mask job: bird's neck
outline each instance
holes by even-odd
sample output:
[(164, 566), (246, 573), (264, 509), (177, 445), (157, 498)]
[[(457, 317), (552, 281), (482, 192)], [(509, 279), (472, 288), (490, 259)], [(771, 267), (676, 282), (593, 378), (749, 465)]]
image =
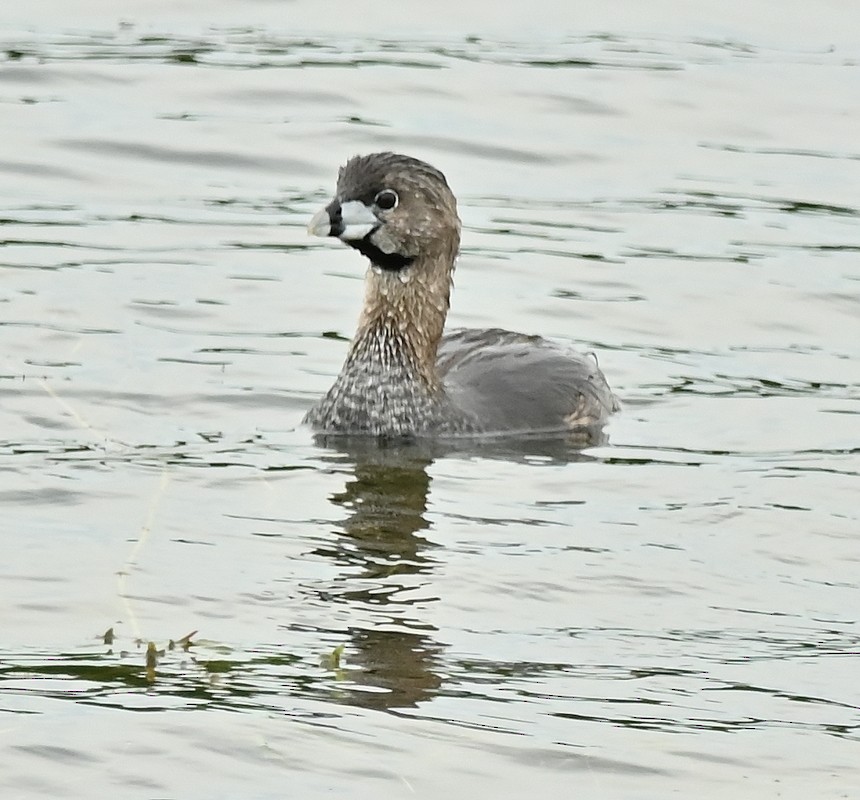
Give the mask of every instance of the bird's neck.
[(442, 335), (448, 310), (451, 284), (451, 264), (428, 264), (419, 260), (400, 271), (387, 271), (371, 266), (366, 277), (365, 302), (346, 365), (362, 363), (383, 375), (390, 374), (421, 382), (432, 392), (442, 389), (436, 365), (438, 345)]

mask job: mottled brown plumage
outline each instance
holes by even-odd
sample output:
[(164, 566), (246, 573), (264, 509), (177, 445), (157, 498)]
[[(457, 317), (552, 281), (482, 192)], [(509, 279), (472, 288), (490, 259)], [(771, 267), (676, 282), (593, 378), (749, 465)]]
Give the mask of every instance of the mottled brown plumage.
[(444, 437), (547, 432), (600, 427), (617, 404), (595, 360), (541, 338), (497, 329), (455, 331), (442, 336), (461, 233), (455, 198), (441, 172), (416, 159), (390, 152), (352, 158), (340, 171), (335, 199), (314, 217), (308, 229), (318, 235), (337, 236), (369, 258), (364, 307), (345, 364), (331, 389), (307, 414), (304, 420), (318, 432), (389, 437)]

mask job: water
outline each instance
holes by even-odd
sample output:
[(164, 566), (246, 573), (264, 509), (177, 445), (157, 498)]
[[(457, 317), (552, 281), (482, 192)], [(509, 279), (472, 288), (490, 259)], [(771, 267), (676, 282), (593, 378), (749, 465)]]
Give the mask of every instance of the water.
[[(402, 6), (292, 3), (132, 3), (123, 8), (91, 2), (5, 8), (0, 29), (0, 340), (0, 493), (4, 554), (0, 575), (0, 784), (5, 797), (299, 797), (526, 796), (535, 792), (605, 798), (715, 797), (854, 797), (860, 795), (858, 461), (860, 374), (860, 153), (856, 138), (858, 10), (846, 1), (810, 9), (799, 4), (622, 3), (575, 11), (562, 4)], [(298, 421), (338, 370), (360, 305), (362, 264), (353, 251), (305, 236), (305, 222), (332, 192), (337, 166), (352, 154), (386, 148), (422, 157), (444, 170), (460, 200), (465, 235), (450, 323), (544, 333), (594, 351), (624, 404), (604, 446), (581, 452), (561, 441), (477, 449), (320, 447)], [(147, 643), (165, 651), (147, 674)]]

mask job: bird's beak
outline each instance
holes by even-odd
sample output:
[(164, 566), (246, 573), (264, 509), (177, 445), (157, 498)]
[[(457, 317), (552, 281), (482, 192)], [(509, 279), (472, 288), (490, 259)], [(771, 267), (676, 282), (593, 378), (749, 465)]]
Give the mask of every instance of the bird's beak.
[(311, 219), (308, 225), (308, 234), (316, 236), (335, 236), (344, 241), (356, 241), (362, 239), (379, 226), (380, 221), (366, 205), (359, 201), (349, 201), (342, 203), (334, 199), (330, 204), (316, 213)]
[(324, 237), (332, 235), (332, 231), (331, 218), (329, 210), (330, 206), (319, 210), (315, 213), (308, 223), (307, 230), (310, 235)]

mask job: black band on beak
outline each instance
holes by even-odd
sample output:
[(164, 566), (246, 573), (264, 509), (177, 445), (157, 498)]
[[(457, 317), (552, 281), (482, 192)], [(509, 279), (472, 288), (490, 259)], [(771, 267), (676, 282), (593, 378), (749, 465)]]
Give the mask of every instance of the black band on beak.
[(328, 215), (330, 223), (330, 229), (329, 236), (338, 237), (344, 233), (345, 227), (343, 221), (341, 205), (339, 201), (333, 200), (325, 209)]

